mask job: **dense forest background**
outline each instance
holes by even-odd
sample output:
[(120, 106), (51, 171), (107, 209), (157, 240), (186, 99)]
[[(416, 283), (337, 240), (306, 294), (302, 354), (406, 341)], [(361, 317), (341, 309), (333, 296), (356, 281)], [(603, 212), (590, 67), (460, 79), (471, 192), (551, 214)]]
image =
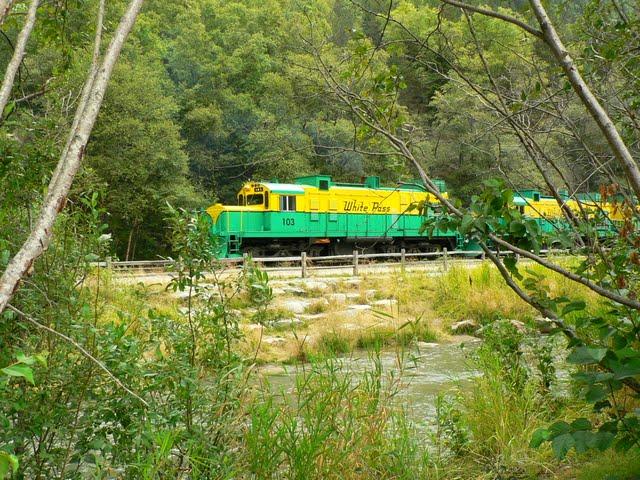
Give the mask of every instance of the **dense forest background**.
[[(346, 79), (354, 77), (347, 67), (355, 59), (368, 65), (369, 87), (391, 82), (400, 127), (416, 133), (414, 143), (423, 163), (434, 176), (446, 179), (452, 193), (464, 201), (479, 190), (484, 179), (503, 175), (516, 187), (544, 188), (518, 139), (478, 94), (462, 82), (452, 68), (452, 56), (479, 85), (488, 83), (462, 14), (435, 1), (327, 0), (308, 2), (293, 0), (181, 0), (172, 2), (149, 0), (120, 58), (87, 150), (84, 168), (74, 187), (76, 205), (81, 193), (97, 192), (104, 222), (113, 236), (113, 251), (121, 258), (154, 258), (167, 252), (166, 205), (203, 209), (215, 201), (233, 202), (239, 185), (248, 179), (292, 180), (297, 175), (324, 173), (349, 182), (366, 175), (380, 175), (388, 185), (417, 176), (377, 135), (364, 131), (347, 108), (326, 93), (326, 85), (315, 66), (319, 58)], [(12, 133), (0, 136), (0, 182), (8, 187), (0, 194), (15, 213), (2, 209), (3, 222), (32, 217), (63, 143), (62, 126), (69, 125), (89, 61), (97, 1), (70, 0), (43, 4), (4, 121)], [(543, 117), (531, 108), (531, 129), (562, 171), (554, 174), (561, 189), (567, 178), (582, 191), (598, 189), (601, 180), (587, 156), (610, 159), (606, 144), (599, 135), (588, 135), (595, 128), (546, 51), (514, 25), (485, 17), (475, 23), (491, 71), (512, 97), (511, 107), (522, 116), (529, 102), (552, 99), (557, 112)], [(622, 125), (638, 121), (624, 109), (634, 111), (638, 77), (620, 73), (637, 71), (637, 61), (632, 58), (633, 32), (628, 39), (619, 29), (627, 1), (607, 3), (585, 0), (550, 3), (549, 8), (564, 39), (585, 67), (585, 73)], [(8, 62), (27, 7), (19, 3), (3, 27), (0, 65)], [(427, 39), (436, 25), (446, 31), (438, 51), (426, 54), (410, 44), (407, 35)], [(509, 9), (524, 19), (532, 16), (522, 0), (484, 2), (495, 9)], [(124, 5), (108, 1), (107, 30)], [(562, 128), (553, 123), (554, 115), (563, 119)], [(26, 234), (29, 221), (18, 221)], [(577, 136), (567, 131), (567, 125), (581, 133)]]

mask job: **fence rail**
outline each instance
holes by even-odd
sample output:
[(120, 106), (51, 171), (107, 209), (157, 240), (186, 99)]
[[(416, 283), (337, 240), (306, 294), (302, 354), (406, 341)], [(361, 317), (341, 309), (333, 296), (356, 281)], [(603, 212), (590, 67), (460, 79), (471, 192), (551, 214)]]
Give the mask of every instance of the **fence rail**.
[[(307, 277), (309, 273), (315, 270), (322, 270), (342, 268), (350, 268), (354, 276), (358, 275), (362, 264), (381, 266), (399, 266), (403, 269), (408, 265), (414, 265), (432, 263), (429, 259), (441, 259), (443, 268), (448, 269), (450, 259), (459, 258), (476, 258), (485, 259), (485, 251), (467, 251), (459, 250), (449, 251), (445, 248), (440, 251), (434, 252), (406, 252), (404, 248), (400, 252), (363, 254), (356, 250), (351, 254), (312, 257), (303, 252), (299, 256), (275, 257), (259, 257), (253, 258), (246, 254), (242, 257), (221, 259), (216, 261), (220, 264), (243, 268), (251, 262), (260, 265), (275, 263), (294, 264), (285, 266), (263, 267), (268, 271), (290, 271), (297, 267), (302, 278)], [(172, 260), (113, 261), (108, 257), (105, 262), (93, 262), (92, 266), (117, 270), (138, 269), (142, 270), (157, 269), (166, 269), (176, 263)], [(542, 255), (557, 254), (568, 254), (568, 250), (549, 249), (540, 251)], [(391, 262), (368, 263), (369, 260), (379, 260), (381, 259), (395, 260)], [(511, 253), (492, 251), (496, 255), (503, 256)], [(325, 263), (332, 262), (331, 266)]]

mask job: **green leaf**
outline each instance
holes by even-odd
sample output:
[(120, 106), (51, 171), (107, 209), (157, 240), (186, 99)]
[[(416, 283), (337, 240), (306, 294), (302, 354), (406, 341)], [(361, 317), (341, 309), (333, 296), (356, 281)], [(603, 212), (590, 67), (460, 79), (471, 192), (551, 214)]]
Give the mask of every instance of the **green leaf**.
[(576, 452), (580, 453), (584, 453), (590, 448), (590, 444), (594, 435), (593, 432), (586, 430), (580, 430), (573, 433), (572, 436), (574, 440)]
[(551, 425), (549, 428), (550, 433), (552, 437), (554, 437), (563, 434), (568, 433), (572, 430), (571, 429), (570, 425), (566, 422), (562, 421), (560, 421)]
[(597, 364), (603, 359), (607, 352), (607, 348), (601, 348), (584, 346), (580, 346), (575, 348), (567, 358), (568, 363), (585, 365), (588, 364)]
[(612, 444), (616, 437), (616, 433), (609, 431), (602, 430), (595, 432), (589, 441), (589, 447), (596, 449), (600, 451), (604, 451), (608, 449)]
[(48, 366), (47, 357), (48, 353), (47, 352), (34, 355), (33, 357), (41, 366), (46, 367)]
[(599, 402), (603, 400), (607, 397), (607, 393), (604, 388), (600, 385), (593, 385), (589, 387), (585, 396), (586, 401), (590, 403), (595, 403)]
[(472, 225), (474, 220), (472, 216), (468, 214), (465, 214), (462, 219), (459, 229), (460, 233), (465, 234), (468, 232)]
[(588, 419), (584, 418), (578, 418), (571, 423), (571, 428), (576, 431), (579, 430), (590, 430), (592, 429), (592, 425), (590, 421)]
[(538, 428), (533, 434), (530, 443), (530, 448), (537, 448), (544, 442), (549, 440), (550, 436), (550, 431), (545, 428)]
[(573, 375), (573, 378), (578, 382), (586, 384), (593, 384), (595, 383), (609, 381), (614, 379), (614, 374), (609, 372), (578, 372)]
[(594, 412), (600, 412), (605, 409), (611, 407), (611, 403), (607, 400), (602, 400), (604, 401), (596, 402), (593, 407)]
[(618, 438), (615, 445), (615, 450), (621, 452), (627, 451), (633, 447), (636, 443), (635, 437), (629, 435), (624, 435)]
[(520, 237), (524, 236), (526, 232), (526, 228), (522, 222), (514, 220), (510, 222), (509, 227), (509, 232), (515, 235), (516, 236)]
[(508, 256), (504, 257), (503, 262), (508, 271), (516, 278), (520, 280), (522, 280), (523, 276), (520, 273), (517, 267), (517, 260), (515, 256)]
[(2, 480), (6, 478), (10, 470), (11, 470), (13, 474), (17, 473), (19, 462), (16, 456), (4, 451), (0, 451), (0, 480)]
[(562, 316), (564, 316), (572, 312), (576, 311), (580, 311), (585, 309), (586, 305), (584, 301), (575, 301), (568, 304), (563, 308), (562, 312)]
[(13, 102), (9, 102), (6, 106), (2, 115), (4, 117), (5, 117), (9, 116), (16, 106), (16, 102), (14, 100)]
[(640, 375), (640, 359), (633, 359), (633, 360), (615, 367), (613, 370), (615, 377), (615, 379), (619, 380)]
[(13, 377), (23, 377), (32, 384), (35, 384), (33, 376), (33, 372), (31, 368), (24, 365), (17, 364), (13, 365), (0, 369), (4, 374)]
[(575, 441), (571, 433), (565, 433), (555, 437), (552, 441), (552, 449), (555, 456), (559, 459), (563, 459), (567, 454), (571, 448), (575, 445)]
[(16, 356), (17, 361), (22, 364), (28, 365), (32, 365), (35, 363), (35, 359), (33, 357), (24, 355), (23, 353), (18, 353)]

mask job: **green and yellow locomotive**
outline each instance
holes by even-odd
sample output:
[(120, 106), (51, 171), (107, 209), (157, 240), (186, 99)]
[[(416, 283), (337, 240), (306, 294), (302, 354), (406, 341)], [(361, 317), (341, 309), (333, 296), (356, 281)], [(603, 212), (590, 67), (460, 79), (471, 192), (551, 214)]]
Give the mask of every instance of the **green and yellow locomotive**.
[[(304, 251), (313, 256), (348, 253), (355, 249), (373, 252), (399, 252), (403, 247), (407, 252), (430, 251), (444, 248), (455, 249), (460, 239), (454, 231), (436, 231), (428, 237), (420, 233), (425, 215), (433, 214), (432, 210), (439, 202), (419, 184), (400, 184), (395, 187), (381, 187), (378, 176), (365, 177), (362, 183), (335, 183), (330, 176), (317, 175), (297, 178), (294, 183), (249, 182), (244, 185), (237, 196), (237, 206), (215, 204), (206, 210), (212, 220), (212, 235), (220, 239), (221, 245), (220, 257), (231, 257), (249, 253), (255, 256), (290, 256)], [(438, 185), (443, 195), (447, 196), (444, 182), (439, 181)], [(432, 205), (421, 212), (415, 205)]]
[[(440, 207), (439, 200), (417, 183), (399, 184), (395, 187), (382, 187), (378, 177), (372, 176), (364, 178), (362, 183), (335, 183), (330, 176), (317, 175), (297, 178), (294, 183), (247, 182), (237, 195), (237, 206), (215, 204), (206, 210), (212, 220), (211, 234), (220, 242), (220, 257), (234, 257), (249, 253), (256, 257), (297, 255), (304, 251), (313, 256), (349, 253), (355, 249), (381, 253), (398, 252), (403, 248), (407, 252), (429, 252), (445, 248), (476, 251), (479, 247), (472, 241), (467, 241), (456, 231), (435, 230), (426, 235), (421, 228), (426, 220), (435, 216)], [(625, 217), (618, 203), (604, 200), (596, 193), (578, 195), (574, 198), (564, 194), (563, 199), (568, 208), (593, 220), (598, 235), (605, 238), (615, 236)], [(535, 220), (544, 233), (567, 229), (568, 226), (556, 199), (533, 190), (523, 190), (515, 194), (512, 205), (527, 217)], [(448, 198), (444, 181), (435, 180), (442, 196)]]

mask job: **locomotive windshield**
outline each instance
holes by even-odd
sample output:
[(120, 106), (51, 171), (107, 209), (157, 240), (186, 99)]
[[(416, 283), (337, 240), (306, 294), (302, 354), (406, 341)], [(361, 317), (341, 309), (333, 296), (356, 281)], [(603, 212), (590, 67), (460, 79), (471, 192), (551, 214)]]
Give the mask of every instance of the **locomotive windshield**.
[(264, 198), (263, 194), (250, 194), (248, 195), (247, 196), (247, 205), (262, 205), (264, 202)]

